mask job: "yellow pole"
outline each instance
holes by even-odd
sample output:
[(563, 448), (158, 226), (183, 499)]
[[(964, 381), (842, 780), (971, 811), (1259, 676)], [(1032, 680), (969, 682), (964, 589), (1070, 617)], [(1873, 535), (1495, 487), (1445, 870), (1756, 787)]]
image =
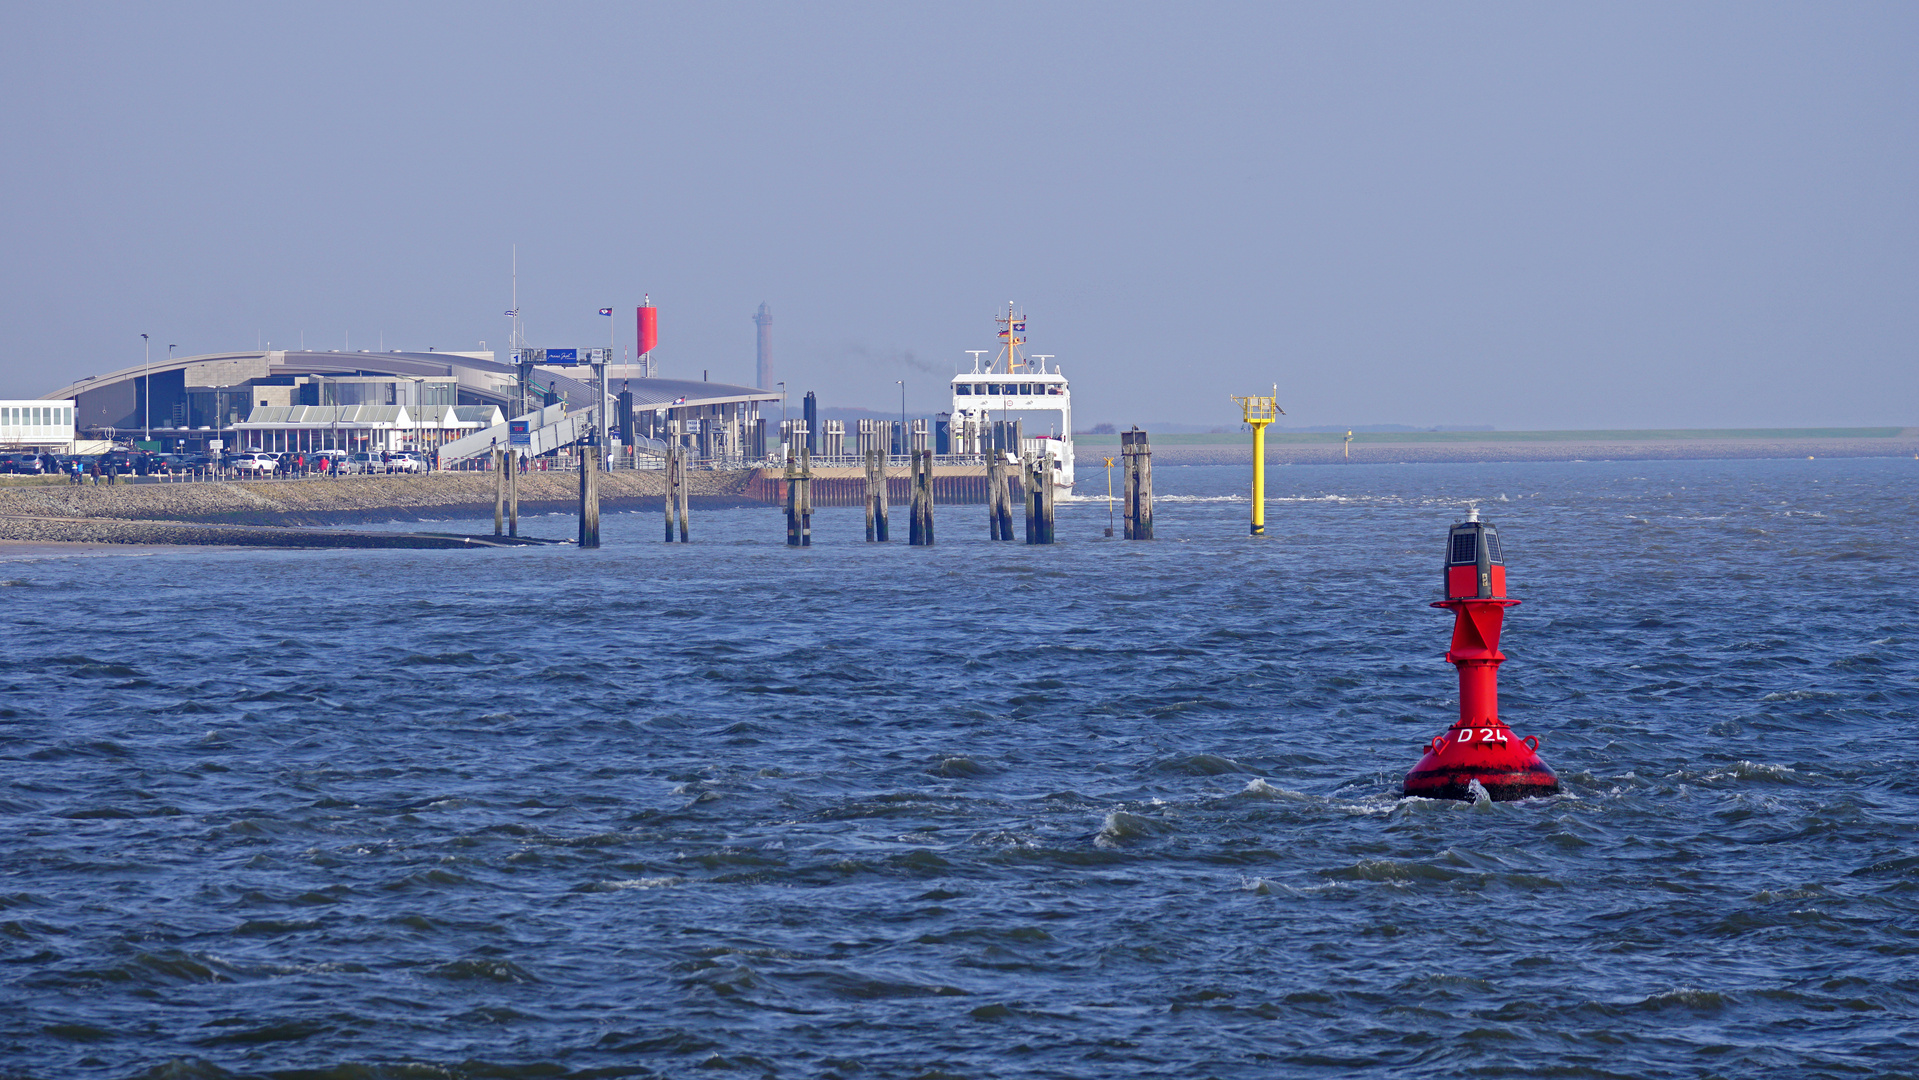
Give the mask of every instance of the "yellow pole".
[(1251, 535), (1261, 536), (1265, 533), (1264, 514), (1264, 431), (1267, 421), (1258, 421), (1253, 423), (1254, 438), (1253, 443), (1253, 470), (1251, 524)]
[(1251, 524), (1250, 535), (1263, 536), (1265, 531), (1264, 514), (1264, 428), (1284, 412), (1277, 405), (1276, 385), (1272, 396), (1238, 397), (1231, 398), (1242, 407), (1243, 421), (1252, 427), (1254, 432)]

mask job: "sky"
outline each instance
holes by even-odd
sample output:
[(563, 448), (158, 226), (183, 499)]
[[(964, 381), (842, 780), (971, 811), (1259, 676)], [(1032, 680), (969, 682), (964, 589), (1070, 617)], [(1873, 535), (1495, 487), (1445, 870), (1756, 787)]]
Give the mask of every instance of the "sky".
[(351, 3), (13, 4), (0, 43), (0, 397), (42, 395), (78, 378), (141, 363), (141, 332), (180, 355), (247, 348), (502, 349), (518, 248), (518, 299), (531, 345), (631, 347), (642, 294), (659, 306), (662, 374), (751, 383), (758, 304), (773, 313), (774, 378), (829, 405), (878, 408), (940, 409), (969, 349), (993, 349), (995, 311), (1012, 300), (1029, 316), (1029, 352), (1050, 354), (1073, 383), (1077, 425), (1235, 422), (1230, 395), (1277, 391), (1288, 424), (1493, 425), (1499, 429), (1919, 425), (1919, 5), (1887, 3), (609, 4)]

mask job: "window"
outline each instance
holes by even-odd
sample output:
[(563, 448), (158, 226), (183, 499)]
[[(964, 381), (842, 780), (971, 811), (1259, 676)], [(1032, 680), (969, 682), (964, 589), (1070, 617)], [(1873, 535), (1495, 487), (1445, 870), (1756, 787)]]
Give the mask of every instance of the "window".
[(959, 384), (954, 388), (957, 395), (968, 395), (972, 394), (972, 386), (969, 384)]

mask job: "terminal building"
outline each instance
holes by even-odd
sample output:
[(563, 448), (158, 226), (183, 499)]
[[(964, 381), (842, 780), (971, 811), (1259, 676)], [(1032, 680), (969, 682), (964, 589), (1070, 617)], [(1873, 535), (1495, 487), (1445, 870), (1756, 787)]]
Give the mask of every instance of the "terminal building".
[(0, 400), (0, 449), (45, 453), (52, 452), (66, 452), (75, 440), (75, 401), (70, 398), (50, 400)]
[[(34, 415), (65, 416), (64, 425), (21, 426), (21, 445), (66, 452), (131, 440), (164, 451), (341, 449), (426, 451), (492, 428), (511, 418), (560, 402), (569, 414), (593, 408), (596, 391), (584, 367), (532, 367), (523, 387), (519, 368), (486, 352), (359, 352), (255, 350), (171, 358), (79, 380), (36, 401), (13, 403)], [(643, 365), (609, 367), (604, 415), (626, 445), (672, 437), (702, 458), (738, 460), (765, 456), (765, 427), (758, 410), (781, 395), (763, 389), (702, 381), (645, 377)], [(14, 427), (0, 427), (0, 441), (13, 446)]]

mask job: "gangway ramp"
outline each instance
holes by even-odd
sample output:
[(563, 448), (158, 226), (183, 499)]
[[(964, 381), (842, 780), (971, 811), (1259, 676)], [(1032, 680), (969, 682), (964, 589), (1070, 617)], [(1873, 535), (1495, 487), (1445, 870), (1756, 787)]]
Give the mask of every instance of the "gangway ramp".
[[(528, 421), (530, 443), (520, 451), (525, 456), (539, 456), (578, 441), (587, 434), (592, 414), (591, 407), (583, 407), (568, 413), (566, 403), (556, 403), (514, 419)], [(439, 462), (444, 466), (487, 454), (496, 446), (506, 449), (509, 445), (509, 420), (449, 442), (439, 448)]]

